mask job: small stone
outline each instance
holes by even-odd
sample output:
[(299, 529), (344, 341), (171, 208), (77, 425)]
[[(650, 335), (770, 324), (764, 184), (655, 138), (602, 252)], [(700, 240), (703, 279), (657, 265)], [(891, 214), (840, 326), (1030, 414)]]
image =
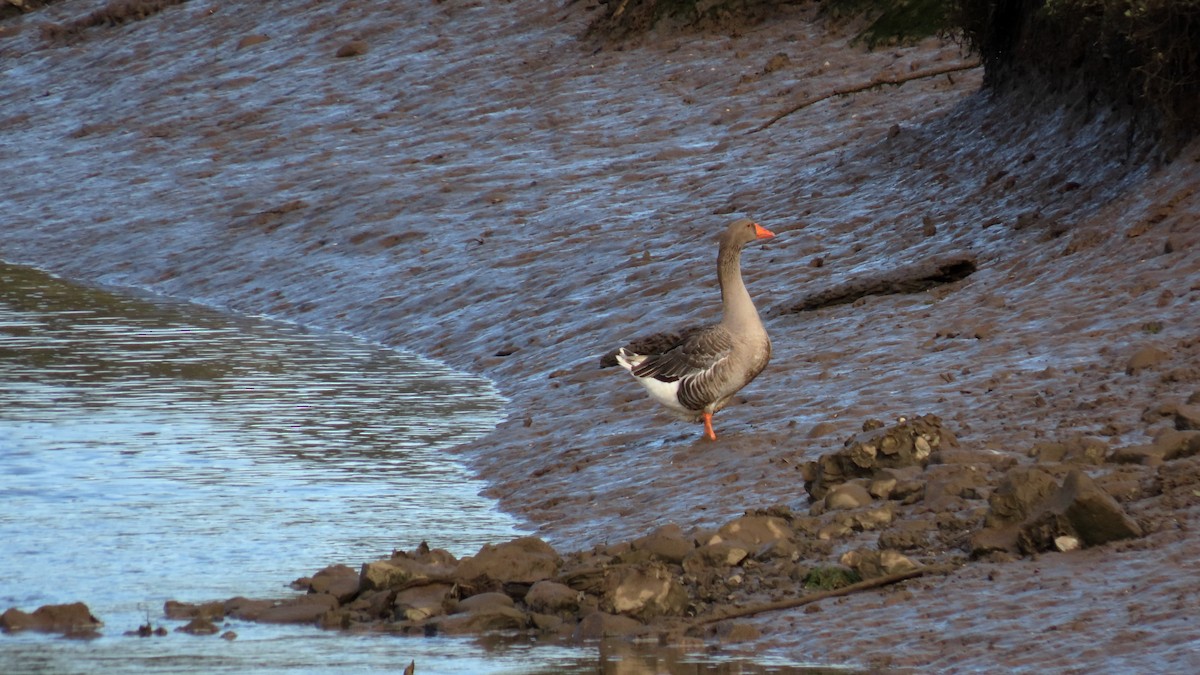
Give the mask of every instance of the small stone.
[(869, 491), (858, 483), (845, 483), (832, 488), (825, 497), (825, 508), (836, 510), (844, 510), (860, 508), (871, 503), (872, 497)]
[(362, 40), (352, 40), (339, 47), (334, 55), (339, 58), (353, 57), (365, 54), (368, 50), (368, 46), (366, 42)]
[(866, 531), (874, 530), (892, 523), (895, 518), (895, 513), (890, 505), (885, 505), (878, 508), (870, 509), (865, 509), (852, 515), (852, 521), (855, 529)]
[(209, 635), (217, 633), (219, 629), (213, 622), (205, 618), (197, 618), (192, 620), (184, 626), (177, 628), (176, 631), (195, 635)]
[(907, 557), (894, 550), (884, 550), (880, 552), (880, 564), (882, 569), (885, 574), (897, 574), (915, 571), (919, 566)]
[(1079, 549), (1082, 546), (1080, 540), (1076, 537), (1068, 535), (1064, 535), (1055, 538), (1054, 541), (1055, 547), (1058, 551), (1063, 552), (1071, 551)]
[(212, 620), (222, 619), (225, 615), (225, 603), (219, 601), (197, 604), (180, 602), (168, 599), (164, 604), (164, 615), (169, 619), (182, 619), (205, 618)]
[(1170, 359), (1171, 355), (1170, 353), (1156, 346), (1146, 346), (1137, 350), (1127, 361), (1125, 371), (1127, 375), (1133, 375), (1143, 370), (1157, 365)]
[(770, 73), (787, 67), (791, 65), (790, 57), (785, 53), (780, 52), (775, 54), (769, 58), (764, 66), (763, 71), (765, 73)]
[(254, 34), (241, 37), (236, 46), (237, 51), (243, 49), (263, 43), (270, 40), (269, 36), (262, 34)]

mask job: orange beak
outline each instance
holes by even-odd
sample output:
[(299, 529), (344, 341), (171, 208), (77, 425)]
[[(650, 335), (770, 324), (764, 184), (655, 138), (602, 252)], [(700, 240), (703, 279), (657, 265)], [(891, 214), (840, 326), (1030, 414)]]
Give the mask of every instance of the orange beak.
[(755, 223), (756, 235), (757, 239), (768, 239), (772, 238), (776, 235), (772, 232)]

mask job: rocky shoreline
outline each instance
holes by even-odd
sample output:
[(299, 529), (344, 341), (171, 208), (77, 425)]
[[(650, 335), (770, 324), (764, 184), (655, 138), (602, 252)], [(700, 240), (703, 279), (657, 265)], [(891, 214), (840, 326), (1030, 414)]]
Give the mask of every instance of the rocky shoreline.
[[(270, 599), (235, 598), (203, 603), (166, 602), (165, 618), (185, 622), (177, 632), (237, 638), (225, 621), (309, 624), (327, 629), (415, 636), (507, 634), (577, 642), (605, 638), (653, 639), (664, 645), (735, 644), (763, 639), (763, 629), (739, 619), (806, 606), (804, 613), (820, 612), (824, 600), (877, 590), (885, 605), (912, 598), (905, 584), (917, 579), (928, 587), (968, 566), (1134, 541), (1172, 527), (1169, 505), (1200, 490), (1200, 394), (1146, 412), (1147, 422), (1169, 417), (1174, 427), (1162, 430), (1151, 445), (1113, 448), (1099, 438), (1080, 437), (1067, 443), (1045, 443), (1031, 450), (1028, 460), (965, 449), (935, 415), (924, 415), (887, 424), (871, 419), (838, 450), (796, 468), (811, 502), (808, 513), (796, 513), (784, 506), (752, 511), (715, 529), (685, 529), (671, 523), (635, 539), (582, 551), (560, 552), (537, 536), (484, 546), (477, 554), (460, 558), (428, 544), (355, 567), (337, 563), (291, 583), (302, 595)], [(30, 615), (12, 607), (0, 617), (0, 631), (36, 630), (86, 638), (102, 625), (82, 603), (41, 607)], [(166, 633), (148, 625), (127, 634), (144, 636)]]

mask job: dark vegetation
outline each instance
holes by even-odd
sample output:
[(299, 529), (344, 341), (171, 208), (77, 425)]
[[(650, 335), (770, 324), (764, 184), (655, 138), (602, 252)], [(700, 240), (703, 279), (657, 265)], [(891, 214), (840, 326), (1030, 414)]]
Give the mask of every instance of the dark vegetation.
[[(983, 59), (986, 86), (1000, 91), (1010, 87), (1038, 87), (1084, 99), (1091, 105), (1115, 105), (1130, 111), (1170, 145), (1177, 146), (1200, 132), (1200, 0), (811, 0), (820, 5), (820, 14), (833, 25), (850, 25), (857, 33), (857, 40), (868, 47), (907, 42), (938, 34), (961, 40)], [(808, 3), (795, 0), (602, 0), (604, 4), (588, 33), (619, 41), (655, 29), (714, 30), (738, 29), (770, 18), (784, 8)]]
[(1150, 116), (1171, 144), (1184, 141), (1200, 132), (1200, 117), (1195, 113), (1200, 105), (1200, 0), (958, 0), (957, 22), (971, 48), (979, 53), (984, 63), (987, 85), (996, 88), (1015, 86), (1033, 77), (1063, 91), (1084, 87), (1080, 93), (1089, 98), (1107, 100)]

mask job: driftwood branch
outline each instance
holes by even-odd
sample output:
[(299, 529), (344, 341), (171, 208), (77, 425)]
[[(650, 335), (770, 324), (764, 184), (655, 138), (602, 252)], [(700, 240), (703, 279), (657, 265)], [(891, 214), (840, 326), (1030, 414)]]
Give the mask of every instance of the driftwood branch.
[(840, 588), (808, 594), (803, 596), (751, 606), (706, 617), (699, 617), (693, 621), (693, 625), (704, 625), (737, 618), (741, 618), (767, 612), (789, 609), (831, 598), (844, 596), (897, 583), (922, 576), (937, 574), (947, 574), (956, 568), (951, 565), (938, 565), (919, 568), (911, 571), (882, 576), (866, 580)]
[(754, 133), (766, 129), (784, 117), (810, 106), (830, 98), (857, 93), (885, 85), (899, 85), (907, 82), (976, 68), (981, 65), (977, 60), (972, 62), (950, 64), (902, 75), (878, 74), (868, 82), (839, 88), (826, 93), (807, 98), (789, 109), (777, 114), (760, 126), (747, 133)]

